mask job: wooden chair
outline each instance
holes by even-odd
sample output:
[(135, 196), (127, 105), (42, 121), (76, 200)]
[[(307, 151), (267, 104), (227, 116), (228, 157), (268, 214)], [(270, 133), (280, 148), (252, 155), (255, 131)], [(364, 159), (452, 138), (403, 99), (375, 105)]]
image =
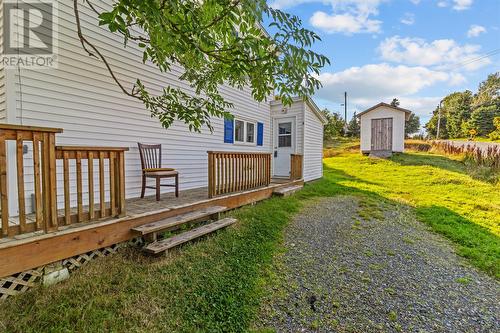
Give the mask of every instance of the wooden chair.
[[(161, 144), (151, 145), (138, 143), (138, 146), (140, 154), (142, 171), (142, 183), (141, 198), (144, 198), (146, 188), (156, 189), (156, 200), (160, 201), (160, 186), (175, 187), (175, 196), (179, 197), (179, 192), (178, 171), (172, 168), (161, 168)], [(161, 184), (160, 182), (162, 178), (175, 178), (175, 184)], [(155, 186), (146, 186), (146, 178), (154, 178), (156, 182)]]

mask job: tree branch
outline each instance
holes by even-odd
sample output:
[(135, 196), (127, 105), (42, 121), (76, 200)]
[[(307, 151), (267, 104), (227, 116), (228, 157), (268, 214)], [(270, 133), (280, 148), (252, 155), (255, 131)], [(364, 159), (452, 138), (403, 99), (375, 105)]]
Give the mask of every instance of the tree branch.
[[(122, 91), (124, 93), (129, 96), (134, 98), (141, 99), (134, 91), (130, 92), (123, 86), (116, 76), (107, 60), (104, 56), (99, 50), (99, 49), (87, 40), (82, 33), (81, 24), (78, 7), (78, 0), (74, 0), (74, 12), (76, 21), (77, 29), (77, 33), (83, 48), (86, 50), (89, 55), (99, 59), (104, 63), (108, 71), (112, 78)], [(89, 47), (95, 52), (93, 53), (87, 48)]]

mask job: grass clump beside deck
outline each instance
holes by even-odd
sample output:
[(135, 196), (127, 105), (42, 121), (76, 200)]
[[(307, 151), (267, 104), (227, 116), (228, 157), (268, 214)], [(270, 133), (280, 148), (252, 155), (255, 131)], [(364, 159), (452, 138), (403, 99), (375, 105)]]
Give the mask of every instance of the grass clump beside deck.
[(361, 197), (360, 213), (373, 220), (380, 216), (379, 206), (380, 202), (404, 204), (412, 207), (421, 221), (456, 244), (457, 252), (476, 266), (493, 276), (500, 277), (500, 186), (471, 178), (467, 173), (463, 163), (443, 156), (423, 153), (398, 154), (389, 160), (370, 159), (357, 153), (338, 151), (334, 157), (325, 159), (324, 179), (306, 185), (303, 190), (287, 198), (275, 198), (231, 212), (240, 222), (205, 239), (182, 247), (161, 258), (146, 258), (135, 249), (128, 249), (114, 256), (96, 260), (77, 272), (65, 283), (45, 288), (41, 287), (17, 297), (13, 297), (0, 304), (0, 332), (154, 332), (158, 331), (179, 332), (227, 332), (246, 331), (253, 320), (262, 296), (263, 284), (274, 254), (279, 250), (284, 229), (293, 215), (309, 199), (347, 194)]

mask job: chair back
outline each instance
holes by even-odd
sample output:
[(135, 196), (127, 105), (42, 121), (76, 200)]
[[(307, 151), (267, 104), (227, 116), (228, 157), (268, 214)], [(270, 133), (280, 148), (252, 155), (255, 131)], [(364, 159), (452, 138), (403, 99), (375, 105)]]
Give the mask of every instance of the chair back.
[(146, 144), (138, 143), (138, 145), (141, 161), (141, 165), (142, 169), (150, 169), (161, 168), (161, 144)]

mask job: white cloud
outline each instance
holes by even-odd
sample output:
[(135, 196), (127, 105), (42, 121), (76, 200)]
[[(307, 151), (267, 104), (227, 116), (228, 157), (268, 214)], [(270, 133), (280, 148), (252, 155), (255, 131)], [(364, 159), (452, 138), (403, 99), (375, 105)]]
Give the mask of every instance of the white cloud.
[(275, 0), (270, 3), (269, 6), (276, 9), (284, 9), (296, 6), (305, 3), (312, 3), (316, 1), (314, 0)]
[(360, 67), (352, 67), (340, 72), (332, 73), (323, 73), (318, 77), (324, 86), (317, 93), (318, 97), (328, 100), (335, 96), (341, 95), (344, 91), (348, 91), (351, 97), (356, 99), (360, 102), (367, 100), (371, 101), (376, 100), (380, 101), (389, 99), (395, 97), (409, 96), (417, 93), (423, 89), (438, 83), (456, 84), (465, 82), (465, 78), (459, 74), (450, 74), (446, 72), (431, 70), (422, 66), (411, 67), (402, 65), (394, 66), (384, 63), (379, 64), (371, 64)]
[(410, 0), (414, 5), (418, 5), (421, 1), (422, 0)]
[(467, 37), (469, 37), (470, 38), (479, 36), (482, 33), (486, 33), (486, 31), (487, 31), (485, 27), (478, 25), (471, 25), (467, 33)]
[(401, 107), (406, 108), (412, 111), (421, 118), (421, 120), (430, 118), (430, 114), (437, 106), (442, 97), (399, 97)]
[[(473, 4), (473, 0), (452, 0), (452, 8), (455, 10), (460, 11), (469, 9), (472, 5)], [(442, 8), (447, 7), (451, 4), (449, 0), (441, 0), (443, 1), (438, 1), (437, 6)]]
[(431, 115), (430, 113), (435, 109), (442, 97), (422, 96), (411, 96), (413, 97), (395, 95), (394, 96), (386, 97), (385, 99), (375, 98), (350, 98), (351, 102), (357, 107), (358, 111), (362, 111), (365, 109), (382, 102), (390, 103), (393, 98), (398, 98), (401, 107), (408, 109), (412, 111), (421, 118), (421, 122), (425, 122), (429, 119)]
[(311, 25), (328, 33), (343, 33), (349, 35), (355, 33), (377, 33), (381, 31), (381, 21), (368, 19), (368, 16), (357, 16), (350, 14), (334, 14), (330, 15), (321, 11), (319, 11), (314, 13), (310, 20)]
[(473, 0), (453, 0), (454, 3), (453, 8), (455, 10), (459, 11), (468, 9), (472, 6)]
[(414, 14), (410, 13), (405, 13), (403, 17), (400, 20), (400, 22), (406, 25), (413, 25), (415, 22), (415, 18)]
[(359, 12), (374, 14), (378, 13), (378, 6), (383, 2), (388, 0), (275, 0), (270, 3), (271, 7), (275, 8), (284, 9), (307, 3), (320, 3), (326, 5), (331, 5), (333, 10), (350, 11), (355, 10)]
[(431, 70), (424, 67), (411, 67), (402, 65), (394, 66), (384, 63), (367, 65), (360, 67), (352, 67), (337, 73), (323, 73), (318, 77), (324, 86), (317, 92), (316, 97), (332, 105), (332, 111), (342, 101), (344, 91), (348, 91), (348, 100), (350, 112), (354, 110), (361, 111), (382, 101), (388, 103), (394, 98), (399, 98), (402, 107), (412, 110), (425, 122), (429, 119), (430, 115), (442, 97), (417, 96), (423, 89), (438, 85), (446, 84), (451, 85), (465, 82), (465, 78), (460, 74), (451, 74), (446, 72)]
[(452, 39), (447, 39), (435, 40), (429, 43), (425, 39), (394, 36), (383, 40), (379, 45), (378, 50), (383, 60), (393, 62), (409, 65), (428, 66), (433, 66), (437, 69), (444, 70), (458, 69), (473, 70), (480, 68), (491, 63), (491, 60), (487, 57), (476, 61), (481, 55), (479, 54), (480, 46), (468, 44), (460, 45)]
[(324, 31), (328, 33), (342, 33), (350, 35), (356, 33), (380, 33), (382, 22), (373, 18), (379, 13), (378, 8), (382, 2), (388, 1), (386, 0), (275, 0), (269, 5), (274, 8), (284, 9), (307, 3), (321, 3), (325, 5), (330, 5), (332, 9), (331, 14), (330, 12), (320, 11), (315, 12), (310, 19), (310, 23), (316, 28)]

